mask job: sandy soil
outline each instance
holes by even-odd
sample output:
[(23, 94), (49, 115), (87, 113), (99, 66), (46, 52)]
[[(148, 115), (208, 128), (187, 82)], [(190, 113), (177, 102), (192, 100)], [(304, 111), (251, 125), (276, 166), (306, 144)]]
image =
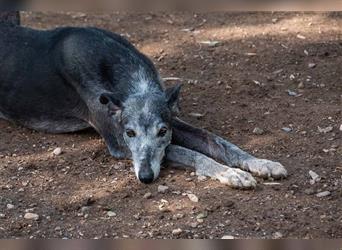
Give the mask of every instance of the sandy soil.
[[(117, 161), (110, 157), (102, 140), (94, 131), (90, 130), (74, 134), (52, 135), (38, 133), (0, 120), (0, 238), (219, 238), (226, 235), (242, 238), (342, 238), (342, 133), (340, 129), (342, 122), (342, 41), (342, 20), (340, 14), (312, 13), (200, 13), (155, 13), (143, 14), (121, 13), (100, 14), (68, 13), (23, 13), (23, 25), (39, 28), (49, 28), (63, 26), (96, 26), (120, 33), (126, 37), (155, 62), (163, 77), (178, 77), (184, 85), (181, 102), (182, 118), (199, 127), (205, 128), (222, 136), (259, 157), (280, 161), (289, 169), (290, 177), (276, 185), (268, 185), (272, 180), (259, 180), (258, 189), (251, 191), (234, 190), (214, 180), (199, 180), (189, 171), (174, 169), (163, 169), (158, 182), (148, 186), (138, 183), (132, 171), (130, 161)], [(310, 169), (322, 177), (318, 183), (310, 184)], [(28, 211), (40, 215), (37, 221), (28, 220), (23, 217)], [(193, 193), (199, 197), (199, 203), (190, 202), (185, 193)], [(162, 194), (157, 192), (158, 185), (169, 186), (168, 192)], [(60, 146), (64, 153), (59, 156), (53, 156), (51, 151)], [(321, 198), (315, 195), (328, 190), (331, 195)], [(265, 131), (261, 136), (252, 132), (257, 127)], [(143, 197), (148, 192), (153, 193), (149, 200)], [(194, 117), (192, 113), (204, 114), (201, 118)], [(325, 133), (318, 130), (330, 127), (330, 131)], [(181, 229), (177, 235), (171, 234), (174, 229)], [(109, 217), (108, 211), (114, 212), (117, 216)], [(282, 131), (286, 126), (291, 132)]]

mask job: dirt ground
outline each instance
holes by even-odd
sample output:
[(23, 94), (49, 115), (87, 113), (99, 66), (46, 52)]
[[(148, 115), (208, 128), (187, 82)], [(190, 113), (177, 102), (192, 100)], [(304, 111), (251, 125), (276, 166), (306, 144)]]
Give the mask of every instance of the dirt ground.
[[(257, 156), (281, 162), (289, 170), (289, 177), (275, 185), (273, 180), (259, 180), (258, 189), (249, 191), (235, 190), (225, 186), (214, 180), (200, 180), (189, 171), (169, 168), (163, 169), (160, 178), (152, 185), (139, 184), (131, 169), (131, 161), (118, 161), (110, 157), (102, 140), (92, 129), (74, 134), (52, 135), (35, 132), (0, 120), (0, 238), (220, 238), (225, 235), (243, 238), (342, 238), (342, 132), (340, 128), (342, 121), (342, 14), (312, 13), (151, 13), (147, 14), (119, 13), (101, 14), (67, 13), (22, 13), (23, 25), (39, 28), (49, 28), (63, 26), (95, 26), (123, 34), (155, 62), (163, 77), (177, 77), (184, 84), (181, 101), (182, 119), (218, 134)], [(321, 178), (320, 182), (310, 183), (309, 170), (316, 172)], [(40, 215), (37, 221), (28, 220), (23, 217), (28, 211)], [(199, 203), (191, 202), (185, 193), (192, 193), (199, 197)], [(53, 156), (51, 151), (57, 147), (63, 148), (63, 155)], [(170, 189), (165, 193), (157, 193), (158, 185), (166, 185)], [(252, 133), (257, 126), (265, 132), (260, 135)], [(316, 193), (329, 191), (330, 195), (319, 198)], [(143, 198), (148, 191), (153, 195), (150, 199)], [(182, 229), (176, 235), (171, 232), (176, 229)], [(107, 215), (109, 211), (116, 214), (111, 217)], [(317, 127), (327, 130), (322, 132)]]

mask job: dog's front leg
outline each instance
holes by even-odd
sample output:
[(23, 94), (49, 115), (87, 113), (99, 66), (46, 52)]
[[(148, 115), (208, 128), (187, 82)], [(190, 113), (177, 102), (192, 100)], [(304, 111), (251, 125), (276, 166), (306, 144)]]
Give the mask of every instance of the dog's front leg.
[(166, 157), (167, 163), (171, 163), (171, 165), (180, 165), (185, 167), (189, 167), (195, 169), (197, 174), (214, 178), (218, 179), (220, 182), (228, 185), (235, 188), (254, 188), (257, 182), (250, 173), (235, 168), (231, 168), (227, 166), (223, 165), (204, 155), (200, 153), (180, 146), (174, 145), (169, 145), (166, 150)]
[(251, 173), (263, 178), (272, 177), (276, 179), (287, 177), (287, 170), (279, 163), (268, 160), (256, 158), (224, 139), (214, 134), (202, 129), (196, 128), (188, 124), (177, 118), (173, 119), (173, 120), (173, 144), (179, 145), (201, 153), (220, 162), (232, 167), (237, 167), (243, 170), (251, 172)]

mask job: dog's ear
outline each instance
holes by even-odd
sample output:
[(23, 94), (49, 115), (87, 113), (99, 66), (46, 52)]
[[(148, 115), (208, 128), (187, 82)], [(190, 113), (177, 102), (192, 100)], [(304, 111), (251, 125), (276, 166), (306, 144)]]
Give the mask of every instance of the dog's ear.
[(166, 89), (166, 94), (167, 102), (172, 113), (176, 115), (179, 113), (179, 99), (180, 91), (182, 86), (181, 84), (177, 84), (176, 86)]
[(106, 105), (107, 106), (109, 115), (115, 115), (122, 111), (122, 104), (120, 100), (116, 99), (113, 95), (114, 94), (108, 93), (104, 93), (99, 97), (99, 101), (102, 105)]

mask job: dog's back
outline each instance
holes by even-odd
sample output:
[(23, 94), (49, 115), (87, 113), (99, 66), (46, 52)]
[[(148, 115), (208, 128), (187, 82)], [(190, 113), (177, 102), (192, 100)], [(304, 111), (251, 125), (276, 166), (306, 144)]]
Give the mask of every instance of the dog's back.
[[(87, 107), (85, 98), (81, 92), (85, 92), (89, 98), (97, 98), (99, 90), (114, 92), (120, 100), (124, 100), (130, 95), (140, 92), (159, 91), (163, 90), (158, 74), (151, 61), (145, 56), (136, 50), (127, 40), (116, 34), (95, 28), (60, 28), (48, 31), (40, 31), (9, 24), (0, 24), (0, 31), (0, 47), (0, 110), (1, 116), (13, 121), (21, 123), (26, 126), (45, 131), (48, 126), (47, 121), (54, 123), (72, 119), (74, 124), (74, 118), (86, 120)], [(44, 126), (36, 126), (44, 122)]]

